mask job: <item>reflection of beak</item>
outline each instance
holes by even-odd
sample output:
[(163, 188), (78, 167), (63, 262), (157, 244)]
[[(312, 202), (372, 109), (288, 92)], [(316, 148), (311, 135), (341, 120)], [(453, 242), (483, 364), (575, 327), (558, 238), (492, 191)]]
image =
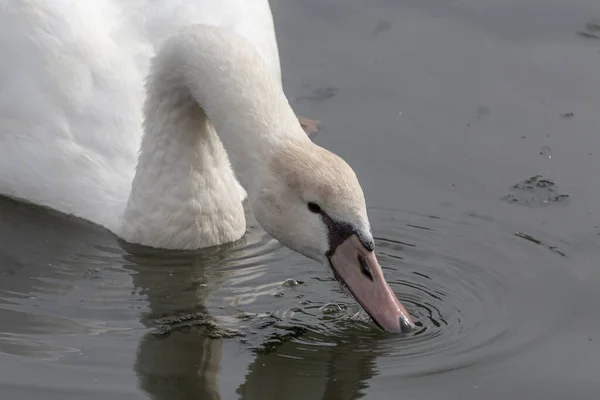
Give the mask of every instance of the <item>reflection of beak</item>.
[(352, 235), (339, 245), (329, 259), (337, 279), (344, 283), (358, 302), (380, 328), (388, 332), (399, 333), (407, 333), (413, 330), (415, 326), (405, 308), (400, 302), (384, 278), (382, 269), (378, 262), (374, 252), (366, 250), (356, 235)]

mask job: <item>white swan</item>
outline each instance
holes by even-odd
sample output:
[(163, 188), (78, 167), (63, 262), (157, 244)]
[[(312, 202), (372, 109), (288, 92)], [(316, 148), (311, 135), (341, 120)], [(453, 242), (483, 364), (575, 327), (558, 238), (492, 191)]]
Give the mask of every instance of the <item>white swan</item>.
[(241, 239), (246, 229), (242, 200), (247, 193), (250, 206), (262, 228), (283, 244), (330, 267), (379, 326), (388, 331), (397, 332), (413, 328), (413, 323), (385, 280), (373, 249), (374, 245), (362, 190), (352, 169), (340, 158), (308, 140), (282, 89), (279, 58), (268, 0), (0, 0), (0, 194), (52, 208), (102, 225), (129, 242), (169, 249), (196, 249)]

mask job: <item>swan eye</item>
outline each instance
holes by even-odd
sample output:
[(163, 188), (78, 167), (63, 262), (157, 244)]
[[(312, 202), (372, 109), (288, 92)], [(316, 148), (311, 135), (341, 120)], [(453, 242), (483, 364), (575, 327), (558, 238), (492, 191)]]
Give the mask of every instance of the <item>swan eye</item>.
[(313, 213), (321, 213), (322, 211), (321, 207), (317, 204), (313, 202), (309, 202), (307, 205), (310, 212), (311, 211)]

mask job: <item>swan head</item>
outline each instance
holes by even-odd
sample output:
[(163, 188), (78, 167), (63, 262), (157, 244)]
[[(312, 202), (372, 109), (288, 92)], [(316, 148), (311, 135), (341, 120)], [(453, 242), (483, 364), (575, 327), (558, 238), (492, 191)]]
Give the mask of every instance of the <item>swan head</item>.
[(308, 140), (282, 145), (276, 149), (262, 174), (257, 190), (251, 199), (251, 207), (257, 220), (269, 234), (286, 246), (330, 268), (338, 281), (347, 287), (357, 301), (379, 327), (388, 332), (409, 332), (415, 327), (409, 315), (387, 283), (375, 254), (374, 243), (362, 190), (354, 171), (343, 159)]

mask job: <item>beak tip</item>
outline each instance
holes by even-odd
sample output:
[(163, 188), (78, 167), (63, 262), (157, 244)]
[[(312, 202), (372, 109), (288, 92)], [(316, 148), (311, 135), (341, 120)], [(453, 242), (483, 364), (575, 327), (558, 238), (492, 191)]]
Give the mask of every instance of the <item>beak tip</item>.
[(401, 333), (406, 334), (412, 333), (414, 331), (415, 327), (414, 322), (413, 324), (407, 316), (401, 315), (399, 318), (399, 322)]

